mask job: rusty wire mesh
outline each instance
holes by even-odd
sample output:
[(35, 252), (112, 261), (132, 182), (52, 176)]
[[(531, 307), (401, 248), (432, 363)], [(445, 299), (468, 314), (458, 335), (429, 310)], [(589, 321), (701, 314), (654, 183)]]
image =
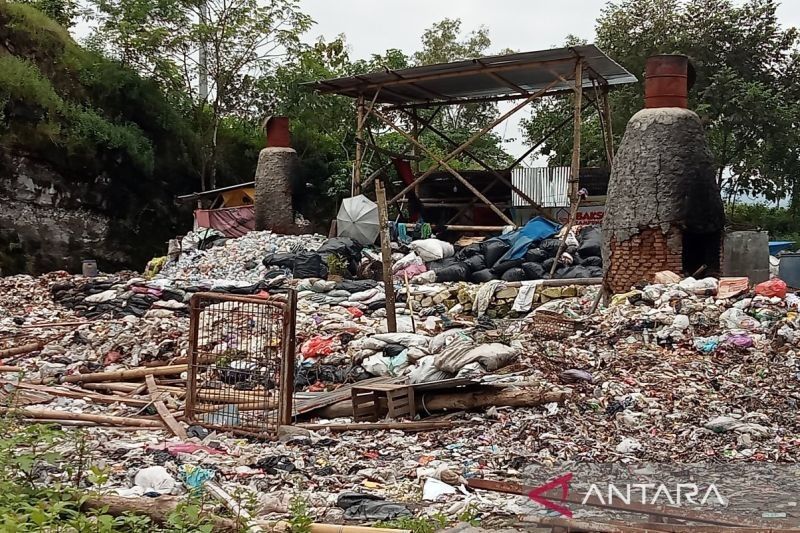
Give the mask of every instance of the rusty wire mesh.
[(191, 304), (189, 377), (185, 412), (187, 421), (212, 429), (227, 431), (268, 439), (277, 437), (278, 425), (291, 423), (291, 403), (294, 381), (294, 342), (295, 294), (291, 291), (285, 302), (212, 293), (199, 293), (192, 297)]

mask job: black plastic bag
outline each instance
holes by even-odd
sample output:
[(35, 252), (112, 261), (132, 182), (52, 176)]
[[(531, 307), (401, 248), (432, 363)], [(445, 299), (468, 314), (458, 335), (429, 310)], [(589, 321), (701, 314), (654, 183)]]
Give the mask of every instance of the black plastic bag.
[(596, 256), (601, 256), (602, 240), (602, 234), (600, 229), (595, 227), (587, 227), (580, 232), (578, 238), (580, 244), (578, 248), (578, 252), (582, 257)]
[(275, 266), (289, 269), (293, 269), (296, 257), (295, 253), (282, 252), (280, 253), (271, 253), (266, 255), (262, 262), (266, 267)]
[(388, 344), (384, 346), (383, 355), (389, 358), (395, 357), (408, 348), (400, 344)]
[(521, 257), (520, 259), (505, 260), (497, 263), (492, 267), (492, 272), (500, 276), (507, 271), (512, 268), (520, 267), (524, 261)]
[[(559, 277), (563, 279), (572, 279), (583, 278), (598, 277), (593, 275), (593, 269), (598, 267), (588, 267), (579, 265), (567, 268), (561, 273), (560, 273)], [(602, 276), (602, 269), (599, 270)]]
[(555, 258), (548, 258), (550, 259), (546, 259), (542, 264), (542, 268), (543, 267), (545, 271), (549, 273), (551, 271), (553, 263), (555, 262)]
[(602, 258), (597, 256), (590, 256), (582, 259), (580, 263), (582, 266), (591, 267), (602, 267)]
[(549, 258), (548, 254), (539, 248), (537, 247), (530, 247), (526, 253), (525, 258), (525, 262), (531, 262), (540, 264), (544, 261)]
[(326, 263), (320, 254), (313, 252), (301, 252), (296, 255), (293, 272), (293, 277), (298, 279), (313, 278), (327, 278), (328, 270)]
[(588, 276), (586, 277), (592, 277), (596, 278), (603, 277), (603, 269), (602, 267), (594, 266), (587, 266), (586, 268), (588, 272)]
[(459, 260), (464, 260), (467, 258), (482, 254), (481, 243), (473, 243), (462, 248), (457, 251), (455, 255)]
[(365, 279), (361, 280), (344, 280), (336, 284), (335, 289), (338, 290), (344, 290), (353, 293), (360, 292), (374, 288), (378, 285), (377, 281), (370, 279)]
[(477, 254), (470, 257), (464, 260), (464, 263), (468, 265), (473, 273), (474, 272), (485, 269), (487, 266), (483, 255)]
[(466, 263), (460, 262), (438, 270), (435, 270), (436, 278), (436, 282), (444, 282), (467, 281), (469, 278), (471, 271), (469, 266)]
[(325, 254), (334, 253), (342, 257), (349, 259), (360, 259), (362, 245), (353, 239), (346, 237), (337, 237), (326, 240), (316, 252), (320, 254)]
[(492, 273), (491, 269), (484, 269), (471, 274), (470, 280), (475, 283), (484, 283), (494, 279), (498, 279), (496, 275)]
[(430, 270), (437, 270), (446, 268), (452, 266), (460, 261), (454, 257), (448, 257), (441, 259), (437, 260), (426, 263), (426, 267)]
[(493, 265), (510, 249), (510, 245), (503, 241), (497, 238), (492, 238), (481, 243), (481, 251), (485, 258), (486, 265)]
[(505, 281), (522, 281), (526, 279), (526, 275), (524, 270), (520, 267), (515, 267), (505, 271), (501, 277)]
[(545, 273), (545, 269), (541, 264), (533, 262), (526, 262), (521, 265), (521, 267), (525, 273), (526, 279), (529, 280), (537, 280), (541, 279)]
[(550, 238), (552, 239), (546, 239), (541, 242), (539, 246), (539, 249), (546, 254), (547, 258), (551, 258), (555, 257), (558, 251), (560, 244), (560, 239)]

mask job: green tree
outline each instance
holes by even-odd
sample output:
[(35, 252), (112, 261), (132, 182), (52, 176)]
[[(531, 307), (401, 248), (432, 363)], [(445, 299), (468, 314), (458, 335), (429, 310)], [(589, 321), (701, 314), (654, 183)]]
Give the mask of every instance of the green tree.
[(218, 144), (220, 129), (225, 118), (236, 116), (250, 119), (246, 112), (253, 109), (254, 88), (259, 77), (275, 67), (276, 63), (300, 47), (300, 35), (310, 27), (312, 20), (300, 11), (296, 0), (179, 0), (175, 2), (162, 2), (158, 0), (90, 0), (96, 8), (101, 21), (98, 36), (123, 63), (132, 64), (142, 72), (159, 80), (168, 91), (188, 96), (203, 140), (201, 158), (203, 162), (201, 185), (203, 189), (216, 187)]
[[(792, 97), (800, 80), (793, 54), (799, 40), (795, 28), (783, 29), (777, 19), (774, 0), (748, 0), (742, 4), (728, 0), (615, 0), (606, 5), (596, 25), (597, 45), (642, 81), (647, 56), (660, 53), (683, 53), (690, 57), (696, 70), (696, 83), (690, 94), (690, 105), (700, 116), (706, 125), (710, 145), (718, 167), (718, 183), (730, 194), (746, 190), (777, 199), (794, 189), (794, 178), (797, 174), (797, 154), (786, 154), (785, 145), (796, 146), (797, 97)], [(532, 141), (569, 114), (570, 98), (550, 98), (537, 105), (530, 119), (525, 121), (526, 137)], [(618, 144), (628, 119), (643, 106), (643, 83), (612, 91), (613, 129)], [(582, 165), (604, 164), (605, 159), (597, 114), (587, 114), (582, 127)], [(545, 143), (539, 151), (554, 165), (568, 164), (571, 147), (571, 133), (567, 127)]]

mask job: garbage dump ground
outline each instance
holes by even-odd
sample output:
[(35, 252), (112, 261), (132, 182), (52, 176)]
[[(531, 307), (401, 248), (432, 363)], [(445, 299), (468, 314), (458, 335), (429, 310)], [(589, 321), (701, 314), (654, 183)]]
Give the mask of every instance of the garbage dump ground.
[[(493, 480), (530, 488), (588, 466), (616, 465), (640, 480), (648, 468), (685, 467), (696, 484), (710, 485), (700, 472), (711, 474), (724, 501), (717, 506), (675, 507), (718, 525), (736, 509), (731, 525), (767, 524), (773, 528), (798, 524), (797, 498), (772, 498), (748, 505), (746, 481), (760, 478), (797, 496), (799, 447), (800, 299), (776, 279), (751, 289), (739, 279), (683, 279), (671, 273), (596, 307), (599, 285), (581, 281), (602, 276), (597, 237), (589, 230), (572, 235), (565, 255), (556, 260), (558, 238), (535, 236), (524, 242), (496, 240), (456, 246), (433, 239), (418, 239), (394, 251), (399, 332), (387, 334), (384, 287), (380, 279), (380, 254), (344, 239), (253, 232), (235, 240), (185, 238), (183, 254), (147, 278), (130, 271), (90, 278), (63, 273), (0, 278), (0, 342), (5, 410), (23, 422), (50, 421), (86, 441), (86, 461), (105, 474), (83, 482), (85, 490), (135, 501), (207, 490), (218, 499), (210, 508), (223, 517), (237, 507), (226, 496), (247, 494), (249, 525), (289, 519), (292, 498), (303, 497), (316, 523), (408, 526), (412, 516), (443, 525), (480, 520), (481, 527), (557, 526), (563, 521), (614, 524), (596, 508), (570, 504), (570, 518), (529, 498), (524, 490), (485, 490), (474, 480)], [(276, 431), (276, 440), (266, 442), (184, 421), (189, 358), (190, 297), (208, 292), (286, 301), (291, 287), (297, 296), (293, 425)], [(359, 384), (414, 384), (414, 412), (400, 420), (354, 421), (350, 388)], [(215, 368), (223, 387), (247, 388), (248, 379), (224, 377), (257, 371), (231, 355)], [(231, 336), (204, 340), (214, 354), (236, 354), (243, 339)], [(64, 466), (36, 473), (48, 485), (66, 481), (70, 474)], [(68, 456), (76, 444), (68, 438), (56, 449)], [(548, 275), (555, 260), (558, 274)]]

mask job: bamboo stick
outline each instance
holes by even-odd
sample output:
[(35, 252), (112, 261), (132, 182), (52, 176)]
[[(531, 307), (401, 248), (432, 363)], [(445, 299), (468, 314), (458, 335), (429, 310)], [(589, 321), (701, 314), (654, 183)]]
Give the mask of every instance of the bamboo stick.
[(100, 382), (101, 383), (84, 383), (80, 387), (89, 390), (101, 390), (114, 391), (128, 393), (137, 389), (140, 385), (133, 383), (120, 383), (108, 382), (104, 383)]
[(387, 331), (392, 333), (397, 331), (397, 327), (395, 307), (395, 295), (393, 281), (393, 274), (391, 270), (391, 258), (390, 239), (388, 223), (388, 211), (384, 186), (381, 180), (375, 180), (376, 201), (377, 199), (380, 228), (380, 238), (382, 257), (382, 267), (386, 306), (386, 313)]
[(31, 343), (27, 344), (10, 348), (0, 350), (0, 359), (10, 357), (12, 356), (25, 354), (37, 351), (43, 349), (43, 343), (38, 341)]
[(84, 374), (75, 374), (63, 377), (60, 382), (66, 382), (73, 383), (80, 382), (87, 383), (113, 381), (122, 381), (145, 378), (149, 374), (156, 376), (172, 375), (179, 374), (188, 370), (188, 365), (185, 364), (181, 365), (171, 365), (156, 367), (148, 367), (115, 371)]
[(97, 403), (108, 403), (106, 404), (121, 403), (136, 406), (145, 406), (150, 404), (151, 402), (147, 400), (132, 398), (112, 396), (83, 391), (38, 385), (23, 382), (13, 384), (22, 389), (37, 390), (61, 397), (79, 399), (89, 399)]
[(8, 366), (0, 365), (0, 373), (17, 373), (24, 372), (25, 369), (23, 367), (15, 366)]
[(150, 420), (138, 418), (106, 415), (100, 415), (85, 413), (77, 413), (47, 409), (33, 409), (29, 408), (21, 409), (16, 409), (0, 408), (0, 413), (18, 415), (27, 418), (59, 420), (86, 421), (104, 423), (112, 425), (157, 428), (163, 428), (163, 424), (157, 420)]

